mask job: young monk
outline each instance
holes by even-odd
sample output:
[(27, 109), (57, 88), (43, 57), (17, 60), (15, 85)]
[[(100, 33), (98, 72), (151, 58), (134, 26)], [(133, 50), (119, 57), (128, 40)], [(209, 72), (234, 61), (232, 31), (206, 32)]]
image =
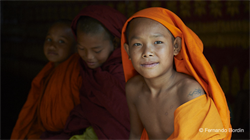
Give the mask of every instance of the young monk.
[(129, 113), (125, 93), (125, 82), (122, 64), (121, 55), (120, 40), (121, 30), (126, 20), (125, 16), (114, 9), (107, 6), (92, 5), (85, 8), (75, 17), (72, 23), (72, 29), (75, 35), (76, 35), (78, 52), (81, 57), (80, 63), (81, 67), (81, 73), (83, 80), (82, 86), (80, 90), (80, 98), (81, 102), (79, 106), (75, 107), (68, 118), (64, 132), (58, 135), (51, 135), (46, 138), (54, 139), (58, 138), (63, 139), (67, 139), (71, 137), (71, 139), (128, 139), (130, 127), (129, 118)]
[(79, 94), (79, 90), (81, 86), (82, 80), (80, 74), (80, 66), (78, 62), (80, 56), (76, 53), (76, 42), (73, 34), (70, 27), (72, 21), (68, 20), (59, 20), (52, 25), (49, 30), (46, 37), (44, 44), (44, 53), (46, 57), (49, 61), (45, 66), (34, 79), (32, 82), (31, 88), (26, 102), (23, 107), (19, 115), (18, 119), (11, 135), (11, 139), (38, 139), (44, 131), (51, 131), (53, 132), (62, 131), (64, 127), (71, 110), (78, 104), (80, 103)]
[(162, 8), (147, 8), (136, 13), (128, 19), (123, 28), (122, 33), (122, 38), (121, 43), (125, 45), (122, 51), (122, 55), (125, 77), (127, 82), (126, 89), (127, 100), (130, 112), (131, 130), (130, 135), (130, 139), (209, 139), (231, 139), (231, 133), (229, 127), (231, 129), (229, 111), (224, 94), (208, 62), (202, 52), (203, 48), (203, 44), (196, 34), (185, 25), (177, 15), (166, 9)]

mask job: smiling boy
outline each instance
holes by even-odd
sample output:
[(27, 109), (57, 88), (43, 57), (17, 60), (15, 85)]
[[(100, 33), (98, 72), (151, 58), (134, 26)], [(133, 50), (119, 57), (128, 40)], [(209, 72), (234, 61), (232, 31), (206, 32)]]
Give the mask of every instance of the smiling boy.
[(214, 129), (227, 129), (231, 127), (229, 113), (224, 94), (216, 80), (216, 79), (209, 64), (202, 53), (202, 43), (198, 37), (173, 13), (166, 9), (162, 8), (148, 8), (138, 12), (128, 19), (123, 28), (122, 35), (122, 45), (124, 42), (124, 48), (122, 51), (122, 55), (125, 77), (128, 81), (126, 85), (126, 90), (127, 100), (130, 112), (130, 120), (131, 124), (130, 139), (210, 139), (221, 139), (223, 138), (230, 139), (232, 133), (226, 132), (201, 132), (198, 130), (207, 128)]
[[(127, 139), (129, 132), (129, 113), (126, 100), (125, 91), (125, 83), (121, 59), (120, 41), (121, 29), (126, 19), (124, 15), (109, 6), (99, 5), (93, 5), (85, 8), (75, 17), (72, 23), (72, 29), (76, 35), (78, 52), (81, 57), (81, 71), (83, 82), (80, 94), (81, 103), (79, 108), (75, 108), (72, 112), (69, 125), (79, 120), (83, 122), (75, 127), (84, 129), (88, 127), (93, 128), (94, 131), (99, 139)], [(81, 116), (75, 117), (75, 113), (77, 114), (80, 112), (85, 115)], [(72, 127), (73, 130), (76, 129)]]
[(76, 33), (77, 39), (77, 44), (78, 52), (83, 60), (85, 61), (89, 68), (94, 69), (99, 67), (104, 63), (106, 62), (108, 58), (114, 50), (114, 49), (118, 47), (117, 45), (120, 39), (116, 38), (97, 20), (93, 18), (87, 16), (83, 16), (78, 20)]
[(59, 20), (52, 25), (49, 29), (44, 42), (44, 53), (46, 57), (49, 61), (45, 66), (33, 80), (29, 94), (25, 103), (18, 117), (18, 119), (11, 135), (11, 139), (39, 139), (41, 135), (44, 131), (49, 131), (53, 132), (62, 131), (70, 112), (76, 105), (80, 103), (79, 94), (79, 90), (81, 85), (80, 66), (78, 62), (80, 56), (76, 53), (76, 42), (73, 34), (70, 27), (72, 21), (68, 20)]

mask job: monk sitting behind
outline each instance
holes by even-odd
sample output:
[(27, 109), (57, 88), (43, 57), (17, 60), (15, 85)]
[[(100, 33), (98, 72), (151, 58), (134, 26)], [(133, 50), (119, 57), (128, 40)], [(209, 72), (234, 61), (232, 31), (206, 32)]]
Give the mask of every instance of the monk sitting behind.
[(57, 139), (128, 139), (130, 126), (129, 119), (129, 112), (126, 99), (125, 90), (125, 82), (121, 56), (120, 40), (122, 27), (126, 20), (126, 17), (116, 10), (108, 6), (102, 5), (90, 5), (81, 10), (77, 16), (72, 20), (72, 29), (77, 40), (77, 45), (78, 52), (81, 58), (80, 63), (81, 70), (80, 71), (82, 78), (82, 85), (80, 89), (80, 104), (72, 110), (68, 118), (63, 132), (59, 134), (46, 133), (47, 137), (42, 138)]
[[(164, 17), (170, 18), (172, 24), (176, 22), (171, 20), (178, 17), (166, 9), (160, 8), (151, 8), (140, 11), (129, 19), (125, 24), (123, 30), (123, 38), (126, 36), (126, 42), (124, 42), (124, 48), (135, 69), (139, 74), (131, 78), (126, 85), (126, 90), (127, 100), (130, 112), (131, 129), (130, 134), (130, 139), (176, 139), (209, 139), (207, 138), (221, 139), (226, 137), (226, 132), (211, 133), (205, 132), (206, 128), (213, 129), (224, 129), (223, 126), (222, 120), (218, 111), (215, 107), (213, 101), (206, 94), (207, 91), (194, 77), (175, 70), (174, 61), (174, 57), (176, 57), (180, 54), (182, 47), (188, 47), (183, 49), (189, 49), (193, 45), (180, 34), (176, 34), (176, 30), (172, 29), (174, 25), (170, 25), (167, 20), (159, 18)], [(182, 26), (187, 30), (181, 32), (189, 32), (186, 26)], [(195, 61), (199, 61), (200, 57), (192, 60)], [(200, 128), (204, 128), (204, 132), (199, 131)], [(123, 61), (124, 67), (128, 64)], [(185, 44), (188, 46), (181, 46)], [(196, 53), (202, 53), (198, 51)], [(179, 64), (177, 68), (178, 71)], [(126, 76), (126, 67), (125, 71)]]
[(38, 139), (44, 131), (51, 131), (53, 132), (62, 131), (66, 122), (67, 118), (74, 106), (80, 103), (79, 95), (79, 91), (81, 84), (80, 67), (78, 62), (80, 58), (76, 51), (76, 42), (73, 34), (70, 27), (72, 21), (68, 20), (59, 20), (52, 25), (49, 30), (46, 37), (44, 44), (44, 53), (46, 57), (49, 61), (46, 65), (33, 80), (29, 94), (27, 100), (24, 105), (19, 115), (18, 119), (11, 135), (11, 139)]

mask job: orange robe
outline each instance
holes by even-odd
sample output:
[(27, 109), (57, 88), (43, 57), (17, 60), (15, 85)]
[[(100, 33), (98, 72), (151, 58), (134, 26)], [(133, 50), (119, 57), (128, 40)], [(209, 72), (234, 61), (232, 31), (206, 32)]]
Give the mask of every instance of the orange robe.
[[(224, 93), (221, 88), (217, 80), (209, 63), (203, 54), (203, 43), (195, 33), (185, 25), (181, 19), (176, 15), (172, 12), (166, 9), (158, 7), (152, 7), (140, 11), (131, 16), (126, 22), (123, 27), (122, 32), (121, 42), (122, 46), (122, 58), (125, 77), (126, 81), (132, 77), (137, 74), (123, 46), (126, 41), (126, 37), (125, 33), (128, 22), (134, 18), (139, 17), (149, 18), (154, 20), (160, 23), (170, 30), (174, 37), (178, 36), (182, 38), (182, 48), (179, 54), (174, 57), (174, 61), (176, 69), (179, 72), (187, 74), (193, 77), (198, 81), (205, 91), (206, 95), (190, 101), (182, 105), (175, 110), (174, 126), (174, 130), (173, 134), (168, 139), (206, 139), (211, 138), (218, 139), (216, 138), (231, 139), (231, 134), (230, 130), (231, 126), (230, 121), (230, 114)], [(146, 130), (144, 128), (141, 139), (148, 139)], [(198, 131), (202, 127), (203, 132)], [(219, 130), (221, 132), (215, 132)], [(228, 132), (222, 132), (223, 130)], [(217, 130), (210, 130), (215, 129)]]
[(55, 68), (52, 62), (47, 63), (46, 65), (33, 80), (29, 94), (27, 100), (22, 109), (19, 115), (18, 119), (11, 135), (11, 139), (38, 139), (45, 130), (50, 131), (59, 131), (63, 130), (65, 124), (70, 112), (76, 105), (80, 103), (79, 94), (79, 90), (82, 83), (82, 79), (80, 74), (79, 55), (76, 53), (71, 56), (65, 61), (60, 64)]

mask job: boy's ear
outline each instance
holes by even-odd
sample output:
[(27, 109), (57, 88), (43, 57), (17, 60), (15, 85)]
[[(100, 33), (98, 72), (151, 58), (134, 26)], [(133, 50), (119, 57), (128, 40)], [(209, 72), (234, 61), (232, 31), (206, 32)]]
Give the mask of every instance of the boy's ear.
[(131, 60), (129, 52), (129, 45), (126, 43), (124, 43), (124, 48), (128, 55), (129, 56), (129, 60)]
[(113, 40), (114, 49), (118, 48), (120, 45), (120, 39), (117, 37), (116, 36)]
[(174, 55), (178, 55), (181, 49), (182, 45), (182, 39), (180, 37), (176, 37), (173, 44), (174, 46)]

